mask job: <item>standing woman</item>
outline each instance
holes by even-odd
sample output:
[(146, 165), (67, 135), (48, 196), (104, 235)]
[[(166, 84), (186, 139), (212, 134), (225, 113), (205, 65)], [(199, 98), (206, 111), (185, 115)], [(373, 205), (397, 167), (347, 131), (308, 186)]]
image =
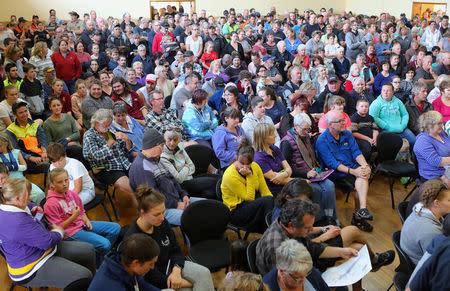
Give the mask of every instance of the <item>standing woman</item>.
[(188, 50), (192, 51), (196, 60), (200, 59), (203, 52), (203, 43), (202, 38), (200, 35), (199, 26), (197, 25), (193, 25), (192, 27), (192, 31), (191, 35), (186, 38), (185, 42), (186, 46), (186, 50)]
[(274, 125), (262, 123), (255, 126), (253, 147), (254, 147), (256, 151), (254, 160), (261, 168), (270, 191), (275, 197), (282, 190), (283, 186), (291, 180), (292, 169), (279, 148), (275, 145), (276, 135), (276, 131)]
[(273, 208), (273, 199), (272, 194), (267, 185), (262, 171), (259, 165), (253, 161), (255, 152), (247, 139), (242, 139), (236, 153), (234, 162), (226, 169), (222, 179), (221, 187), (223, 203), (231, 210), (231, 223), (240, 226), (244, 226), (253, 232), (263, 233), (266, 229), (265, 220), (267, 213), (271, 213)]
[(80, 78), (82, 70), (81, 64), (76, 54), (68, 49), (68, 44), (65, 40), (60, 40), (58, 46), (58, 50), (51, 55), (51, 59), (54, 65), (56, 72), (57, 77), (65, 82), (71, 95), (75, 92), (75, 81)]
[(147, 235), (155, 240), (158, 244), (160, 249), (160, 253), (156, 262), (154, 269), (149, 271), (145, 276), (146, 281), (161, 289), (168, 288), (199, 291), (213, 291), (214, 287), (211, 276), (210, 271), (206, 268), (193, 262), (184, 260), (181, 250), (174, 233), (170, 225), (164, 217), (165, 209), (165, 196), (145, 185), (141, 185), (136, 190), (136, 196), (138, 201), (139, 217), (129, 228), (125, 235), (127, 237), (135, 233), (141, 233)]
[(49, 67), (53, 68), (53, 64), (51, 60), (52, 59), (47, 58), (48, 50), (47, 44), (44, 42), (39, 42), (34, 45), (29, 62), (35, 66), (36, 77), (41, 83), (45, 81), (44, 72), (44, 68)]
[(239, 54), (239, 58), (244, 61), (245, 57), (244, 51), (242, 46), (238, 41), (238, 35), (236, 31), (234, 31), (230, 33), (230, 42), (226, 44), (226, 45), (224, 49), (224, 54), (228, 54), (232, 55), (233, 52), (238, 52)]

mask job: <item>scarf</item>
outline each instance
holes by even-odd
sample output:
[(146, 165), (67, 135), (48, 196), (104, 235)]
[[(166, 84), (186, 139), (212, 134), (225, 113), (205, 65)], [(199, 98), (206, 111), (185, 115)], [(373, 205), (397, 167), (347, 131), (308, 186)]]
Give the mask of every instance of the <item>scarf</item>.
[(315, 154), (312, 148), (311, 142), (309, 138), (301, 139), (297, 133), (296, 134), (293, 128), (290, 131), (295, 141), (304, 160), (310, 169), (313, 169), (320, 166), (315, 156)]

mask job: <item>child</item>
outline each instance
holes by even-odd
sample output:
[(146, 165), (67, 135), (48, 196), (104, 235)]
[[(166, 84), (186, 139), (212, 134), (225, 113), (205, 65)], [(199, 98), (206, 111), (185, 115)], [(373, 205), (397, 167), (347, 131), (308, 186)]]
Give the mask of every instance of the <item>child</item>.
[[(403, 162), (407, 163), (414, 164), (412, 160), (410, 152), (410, 148), (409, 143), (407, 139), (402, 138), (403, 143), (402, 146), (397, 154), (395, 161), (399, 162)], [(400, 180), (402, 184), (407, 184), (410, 178), (408, 177), (401, 177)]]
[(43, 88), (40, 82), (36, 78), (35, 66), (27, 62), (23, 67), (25, 78), (24, 78), (20, 88), (20, 93), (30, 106), (30, 113), (33, 115), (31, 116), (40, 118), (44, 110)]
[(69, 178), (69, 190), (76, 192), (79, 196), (84, 205), (90, 202), (95, 196), (95, 188), (94, 183), (92, 179), (89, 175), (88, 171), (84, 165), (78, 160), (71, 158), (67, 157), (67, 155), (63, 145), (59, 143), (53, 143), (48, 146), (47, 150), (47, 154), (51, 163), (50, 167), (50, 171), (56, 168), (64, 168), (68, 172)]
[(213, 51), (214, 46), (213, 42), (209, 41), (205, 44), (205, 51), (202, 56), (201, 58), (201, 62), (203, 67), (203, 74), (207, 74), (205, 73), (209, 70), (211, 62), (214, 60), (218, 59), (218, 57), (217, 53)]
[(104, 257), (109, 251), (114, 244), (120, 231), (120, 226), (116, 223), (100, 221), (90, 221), (87, 216), (82, 202), (78, 194), (69, 189), (69, 179), (67, 171), (61, 168), (56, 168), (51, 171), (49, 175), (50, 187), (48, 191), (47, 198), (44, 208), (45, 215), (50, 223), (58, 225), (64, 228), (65, 234), (69, 239), (82, 241), (90, 243), (95, 247), (97, 254), (96, 259), (98, 268), (102, 262)]
[(71, 97), (67, 92), (63, 90), (64, 83), (62, 80), (58, 79), (54, 79), (52, 85), (52, 94), (49, 98), (54, 96), (60, 99), (63, 106), (62, 111), (62, 113), (66, 113), (72, 115), (71, 108)]
[[(25, 178), (23, 172), (27, 170), (27, 165), (20, 151), (21, 150), (13, 149), (11, 144), (9, 138), (6, 133), (0, 133), (0, 180), (5, 181), (8, 177), (15, 178)], [(45, 197), (45, 193), (35, 184), (31, 184), (31, 195), (30, 200), (36, 203), (40, 203)], [(4, 183), (0, 182), (0, 187)]]
[(128, 79), (126, 79), (132, 90), (136, 92), (136, 91), (142, 87), (136, 80), (136, 73), (135, 69), (131, 68), (129, 68), (126, 74), (127, 78)]
[(111, 57), (109, 61), (108, 67), (110, 71), (112, 71), (118, 66), (119, 54), (119, 53), (117, 48), (113, 48), (112, 50), (111, 48)]
[(366, 99), (360, 99), (357, 101), (356, 108), (357, 112), (356, 112), (350, 117), (351, 121), (351, 126), (349, 129), (352, 133), (363, 155), (367, 161), (369, 161), (372, 153), (372, 148), (376, 146), (376, 141), (378, 134), (378, 127), (374, 120), (372, 116), (368, 114), (369, 106), (369, 101)]
[(247, 259), (246, 250), (249, 244), (249, 242), (242, 240), (239, 239), (231, 243), (230, 250), (230, 270), (231, 271), (226, 274), (226, 278), (230, 278), (233, 274), (234, 272), (238, 271), (249, 272)]
[(327, 96), (325, 102), (324, 114), (322, 116), (319, 120), (318, 125), (320, 134), (321, 133), (322, 133), (328, 128), (328, 124), (326, 120), (326, 115), (328, 112), (332, 110), (336, 110), (342, 112), (345, 120), (345, 129), (349, 128), (351, 125), (351, 121), (348, 115), (344, 112), (343, 113), (345, 106), (345, 99), (342, 97), (336, 95), (334, 96)]

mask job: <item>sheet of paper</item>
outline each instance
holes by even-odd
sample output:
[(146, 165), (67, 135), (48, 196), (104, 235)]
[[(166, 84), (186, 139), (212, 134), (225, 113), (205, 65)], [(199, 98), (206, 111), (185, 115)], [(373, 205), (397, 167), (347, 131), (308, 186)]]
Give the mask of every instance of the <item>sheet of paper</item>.
[(338, 266), (327, 269), (322, 275), (322, 277), (329, 287), (346, 286), (351, 285), (357, 282), (365, 276), (372, 268), (369, 253), (366, 245), (365, 244), (358, 253), (358, 256), (349, 259), (345, 262)]

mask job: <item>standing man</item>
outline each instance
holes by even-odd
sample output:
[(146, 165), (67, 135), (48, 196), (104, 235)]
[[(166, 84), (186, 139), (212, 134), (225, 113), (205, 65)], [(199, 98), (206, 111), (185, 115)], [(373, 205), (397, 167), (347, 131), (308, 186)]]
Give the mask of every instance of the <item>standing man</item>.
[(71, 20), (67, 25), (67, 29), (72, 32), (75, 33), (76, 37), (76, 40), (79, 41), (81, 40), (81, 36), (83, 32), (84, 28), (84, 24), (82, 20), (79, 19), (79, 15), (77, 12), (73, 11), (72, 11), (68, 13), (70, 14)]

